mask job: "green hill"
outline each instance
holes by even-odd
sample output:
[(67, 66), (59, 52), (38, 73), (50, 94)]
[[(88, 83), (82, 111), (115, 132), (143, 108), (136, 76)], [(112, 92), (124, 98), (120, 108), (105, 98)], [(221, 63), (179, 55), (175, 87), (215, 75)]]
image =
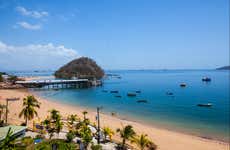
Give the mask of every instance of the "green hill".
[(78, 78), (82, 78), (93, 79), (93, 78), (100, 79), (104, 76), (104, 72), (102, 68), (100, 66), (99, 67), (95, 61), (87, 57), (83, 57), (76, 59), (70, 62), (63, 66), (58, 70), (55, 73), (55, 77), (57, 78), (70, 79), (74, 77)]

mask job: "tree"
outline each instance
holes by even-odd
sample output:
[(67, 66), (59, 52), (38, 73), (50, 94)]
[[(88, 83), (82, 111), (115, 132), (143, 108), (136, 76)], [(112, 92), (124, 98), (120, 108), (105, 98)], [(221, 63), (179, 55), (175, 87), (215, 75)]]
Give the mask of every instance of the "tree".
[(73, 142), (71, 141), (75, 138), (75, 134), (71, 131), (69, 131), (66, 135), (67, 142)]
[(10, 77), (9, 75), (8, 81), (9, 81), (14, 84), (15, 84), (16, 81), (19, 80), (17, 76), (11, 75)]
[(136, 136), (132, 138), (131, 143), (135, 143), (140, 149), (141, 150), (143, 150), (148, 147), (150, 148), (151, 145), (152, 147), (153, 142), (151, 142), (148, 138), (146, 134), (141, 134), (140, 136)]
[(110, 128), (108, 127), (104, 127), (103, 129), (104, 137), (104, 141), (106, 141), (106, 137), (109, 136), (110, 141), (111, 140), (113, 135), (114, 135), (114, 131)]
[(82, 113), (84, 117), (84, 120), (86, 120), (86, 114), (88, 114), (88, 112), (87, 111), (83, 111)]
[(73, 131), (74, 129), (73, 130), (74, 126), (74, 122), (78, 121), (80, 119), (76, 116), (78, 115), (73, 115), (73, 114), (69, 116), (68, 115), (67, 121), (68, 119), (68, 126), (69, 130)]
[(89, 127), (85, 124), (81, 127), (80, 132), (80, 136), (84, 145), (84, 146), (86, 150), (89, 144), (92, 140), (92, 133)]
[(63, 122), (61, 121), (61, 117), (60, 112), (54, 109), (50, 110), (52, 111), (48, 111), (50, 112), (50, 117), (46, 117), (48, 118), (44, 120), (43, 123), (45, 127), (48, 132), (50, 137), (49, 136), (50, 140), (53, 136), (55, 132), (59, 135), (59, 134), (63, 127)]
[(135, 131), (134, 131), (132, 126), (130, 125), (128, 125), (126, 126), (121, 129), (117, 129), (117, 132), (121, 133), (120, 134), (121, 139), (122, 137), (122, 149), (124, 150), (125, 148), (126, 141), (129, 140), (134, 137), (135, 133)]
[(0, 74), (0, 82), (3, 82), (3, 77), (1, 73)]
[(36, 112), (35, 108), (40, 108), (40, 104), (37, 100), (33, 95), (31, 95), (27, 96), (27, 97), (23, 99), (23, 108), (19, 115), (20, 119), (23, 115), (24, 116), (26, 125), (27, 125), (28, 120), (32, 120), (36, 114), (36, 116), (38, 116), (37, 111)]
[(1, 142), (0, 147), (1, 150), (13, 150), (15, 147), (16, 136), (13, 136), (13, 131), (11, 130), (11, 126), (8, 130), (8, 131), (4, 140)]

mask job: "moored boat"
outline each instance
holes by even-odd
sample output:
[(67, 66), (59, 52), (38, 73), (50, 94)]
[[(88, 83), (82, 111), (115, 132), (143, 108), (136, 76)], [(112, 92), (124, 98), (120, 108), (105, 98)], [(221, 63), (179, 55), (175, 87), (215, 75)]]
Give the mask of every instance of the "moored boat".
[(136, 95), (136, 93), (127, 93), (127, 96), (131, 97), (135, 97)]
[(165, 94), (170, 96), (174, 94), (171, 92), (165, 92), (167, 93)]
[(147, 100), (138, 100), (135, 102), (140, 103), (147, 103)]
[(120, 95), (115, 95), (115, 97), (119, 98), (123, 97)]
[(202, 81), (205, 82), (210, 82), (211, 80), (211, 78), (207, 77), (202, 78)]
[(118, 93), (120, 91), (114, 90), (112, 91), (109, 92), (111, 93)]
[(206, 103), (208, 104), (197, 104), (197, 106), (202, 107), (211, 107), (213, 105), (210, 103)]
[(182, 87), (186, 87), (187, 86), (186, 83), (181, 83), (180, 86)]

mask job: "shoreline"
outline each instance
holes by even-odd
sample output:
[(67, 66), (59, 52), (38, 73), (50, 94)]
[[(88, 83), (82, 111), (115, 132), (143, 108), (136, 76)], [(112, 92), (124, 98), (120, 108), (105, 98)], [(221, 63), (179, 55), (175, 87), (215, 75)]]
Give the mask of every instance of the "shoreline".
[[(216, 138), (214, 136), (210, 136), (202, 134), (199, 135), (195, 133), (192, 133), (188, 131), (185, 130), (187, 129), (178, 129), (180, 128), (174, 129), (170, 126), (171, 125), (167, 126), (155, 123), (146, 122), (139, 119), (139, 118), (137, 119), (128, 115), (122, 116), (123, 115), (118, 113), (120, 112), (115, 112), (116, 115), (114, 116), (111, 115), (112, 112), (105, 111), (99, 113), (107, 116), (114, 117), (120, 120), (137, 123), (140, 124), (150, 127), (151, 127), (163, 130), (167, 130), (167, 131), (179, 133), (196, 137), (206, 140), (210, 140), (218, 142), (225, 144), (227, 143), (228, 145), (228, 140)], [(93, 112), (97, 113), (96, 112), (96, 106), (95, 109), (94, 109), (90, 107), (84, 106), (80, 106), (77, 104), (70, 103), (66, 102), (63, 102), (59, 100), (53, 98), (49, 98), (43, 97), (38, 94), (35, 91), (35, 93), (32, 91), (27, 91), (29, 92), (37, 97), (48, 100), (48, 101), (52, 101), (52, 102), (67, 106), (70, 106), (82, 109), (90, 110), (88, 111)], [(229, 137), (230, 139), (230, 134)]]
[[(132, 125), (137, 133), (143, 133), (148, 134), (149, 138), (158, 145), (159, 149), (165, 150), (172, 149), (177, 149), (181, 150), (185, 148), (189, 150), (195, 149), (200, 150), (212, 150), (221, 149), (225, 150), (229, 149), (229, 143), (221, 141), (215, 139), (211, 139), (204, 137), (197, 136), (170, 130), (164, 128), (160, 128), (153, 125), (149, 125), (145, 123), (141, 123), (137, 121), (127, 118), (123, 118), (116, 116), (115, 117), (105, 113), (101, 113), (101, 122), (102, 126), (108, 126), (115, 130), (123, 125), (129, 124)], [(96, 111), (90, 108), (86, 108), (81, 106), (71, 105), (53, 100), (45, 99), (27, 90), (0, 90), (0, 94), (2, 98), (11, 97), (20, 97), (21, 101), (13, 102), (9, 105), (10, 112), (9, 115), (9, 119), (10, 123), (15, 123), (19, 121), (19, 120), (23, 121), (23, 118), (19, 119), (18, 114), (21, 109), (15, 109), (21, 107), (19, 103), (22, 103), (22, 99), (24, 97), (31, 94), (35, 95), (37, 99), (41, 102), (41, 107), (38, 111), (40, 119), (44, 119), (48, 113), (47, 111), (54, 108), (60, 111), (63, 117), (65, 117), (69, 114), (76, 114), (81, 118), (84, 116), (80, 113), (84, 110), (87, 110), (89, 119), (93, 122), (95, 119)], [(116, 135), (113, 139), (119, 139)], [(12, 119), (17, 117), (17, 120)], [(30, 125), (33, 123), (30, 121)], [(3, 102), (1, 99), (1, 103)]]

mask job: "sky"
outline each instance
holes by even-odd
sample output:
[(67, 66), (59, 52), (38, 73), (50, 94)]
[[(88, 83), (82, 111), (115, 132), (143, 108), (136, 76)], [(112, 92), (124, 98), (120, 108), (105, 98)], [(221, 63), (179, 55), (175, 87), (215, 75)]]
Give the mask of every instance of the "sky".
[(54, 70), (74, 59), (83, 56), (89, 57), (93, 59), (103, 68), (108, 70), (115, 69), (211, 69), (222, 66), (229, 65), (229, 0), (124, 0), (29, 0), (0, 0), (0, 70)]

